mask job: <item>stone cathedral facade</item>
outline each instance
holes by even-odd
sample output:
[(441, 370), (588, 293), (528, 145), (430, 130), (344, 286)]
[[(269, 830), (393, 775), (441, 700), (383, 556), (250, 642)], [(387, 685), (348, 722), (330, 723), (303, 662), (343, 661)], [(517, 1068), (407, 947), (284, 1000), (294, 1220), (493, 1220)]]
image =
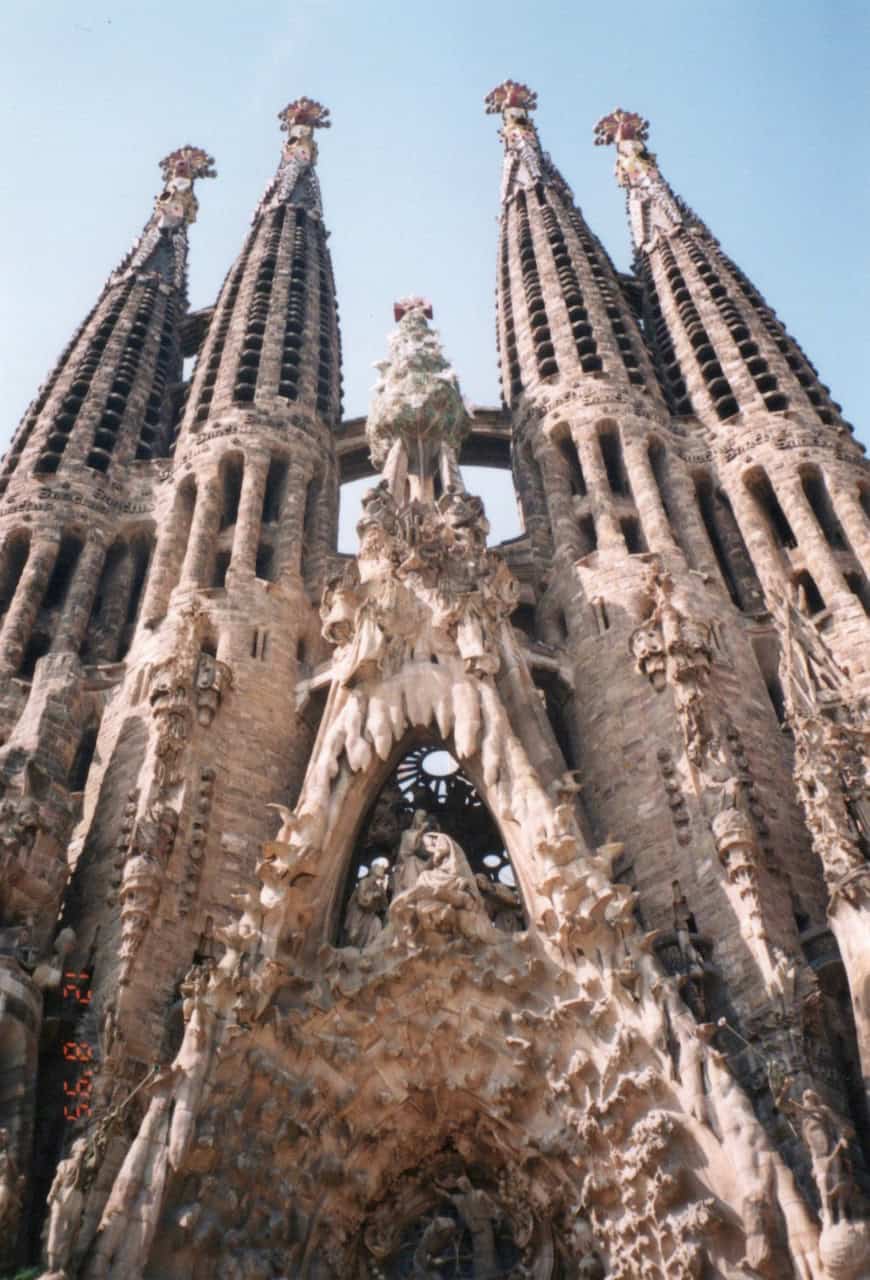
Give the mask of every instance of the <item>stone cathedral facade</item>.
[[(536, 134), (530, 89), (508, 80), (486, 97), (505, 146), (496, 286), (503, 407), (469, 414), (422, 297), (400, 299), (366, 420), (342, 421), (339, 316), (315, 161), (328, 110), (304, 97), (284, 109), (282, 157), (213, 308), (189, 312), (184, 281), (195, 182), (213, 175), (211, 157), (191, 146), (167, 156), (154, 211), (34, 400), (0, 469), (0, 1272), (61, 1280), (375, 1280), (522, 1277), (532, 1280), (857, 1280), (870, 1275), (870, 863), (870, 470), (829, 392), (779, 319), (661, 172), (641, 117), (618, 109), (598, 122), (594, 141), (614, 148), (637, 257), (632, 275), (617, 273)], [(464, 484), (461, 463), (512, 467), (524, 534), (492, 547), (483, 503)], [(354, 556), (336, 551), (339, 482), (370, 474)]]

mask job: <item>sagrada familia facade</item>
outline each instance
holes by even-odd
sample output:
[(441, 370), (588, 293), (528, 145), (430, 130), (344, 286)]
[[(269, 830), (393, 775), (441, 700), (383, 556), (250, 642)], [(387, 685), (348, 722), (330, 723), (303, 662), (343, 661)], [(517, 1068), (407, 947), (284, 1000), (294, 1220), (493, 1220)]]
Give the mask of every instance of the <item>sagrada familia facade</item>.
[[(282, 156), (213, 308), (190, 312), (184, 279), (196, 181), (213, 175), (211, 157), (191, 146), (167, 156), (154, 211), (37, 395), (0, 469), (0, 1272), (63, 1280), (383, 1280), (465, 1277), (540, 1280), (859, 1280), (870, 1275), (870, 717), (870, 467), (815, 369), (767, 304), (661, 172), (641, 116), (618, 109), (597, 123), (594, 141), (614, 148), (637, 257), (632, 275), (617, 273), (536, 134), (532, 90), (507, 80), (486, 97), (505, 144), (496, 292), (503, 407), (469, 414), (422, 297), (400, 299), (367, 419), (342, 421), (339, 325), (314, 141), (329, 111), (304, 97), (282, 111)], [(494, 548), (481, 500), (464, 488), (462, 463), (512, 467), (524, 534)], [(336, 551), (339, 482), (370, 474), (354, 556)]]

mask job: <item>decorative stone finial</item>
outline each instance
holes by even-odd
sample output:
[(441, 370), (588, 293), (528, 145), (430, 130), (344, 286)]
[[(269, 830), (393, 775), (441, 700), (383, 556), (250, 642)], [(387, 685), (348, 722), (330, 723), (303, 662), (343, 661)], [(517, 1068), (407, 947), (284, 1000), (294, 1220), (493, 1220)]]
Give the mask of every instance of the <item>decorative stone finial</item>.
[(638, 114), (618, 108), (599, 120), (595, 127), (595, 145), (606, 145), (628, 140), (635, 140), (646, 143), (649, 135), (649, 122)]
[(214, 158), (201, 148), (185, 145), (169, 154), (159, 162), (164, 182), (164, 190), (157, 196), (156, 209), (159, 230), (172, 230), (183, 223), (192, 224), (196, 220), (198, 205), (193, 189), (196, 179), (215, 177)]
[(277, 174), (267, 187), (263, 198), (254, 213), (255, 220), (265, 209), (272, 209), (282, 204), (302, 207), (320, 217), (322, 210), (319, 185), (315, 169), (319, 151), (313, 135), (316, 129), (331, 127), (328, 108), (315, 100), (302, 96), (288, 104), (278, 115), (282, 131), (287, 134)]
[(301, 127), (312, 130), (316, 128), (331, 128), (330, 113), (329, 108), (325, 107), (320, 103), (305, 96), (301, 96), (287, 105), (278, 115), (282, 130), (292, 136), (294, 128)]
[(420, 296), (410, 296), (395, 301), (393, 307), (394, 319), (398, 322), (409, 312), (415, 309), (420, 309), (427, 320), (431, 320), (433, 316), (432, 303)]
[(595, 145), (616, 145), (617, 155), (615, 174), (619, 185), (626, 187), (650, 187), (654, 182), (661, 183), (655, 155), (648, 151), (645, 144), (649, 134), (649, 122), (638, 114), (618, 108), (599, 120), (594, 129)]
[(187, 144), (171, 152), (159, 162), (164, 184), (155, 199), (154, 209), (143, 232), (126, 257), (109, 278), (110, 286), (138, 272), (155, 272), (179, 290), (185, 287), (187, 248), (187, 227), (196, 221), (199, 206), (193, 189), (197, 179), (215, 177), (214, 159), (204, 149)]
[(505, 152), (501, 198), (505, 205), (521, 190), (529, 190), (540, 184), (552, 186), (570, 198), (570, 190), (548, 155), (542, 150), (537, 131), (529, 113), (537, 108), (537, 94), (526, 85), (510, 80), (505, 80), (485, 96), (486, 114), (502, 114), (503, 124), (499, 134), (504, 144)]
[(537, 106), (537, 94), (527, 86), (509, 79), (504, 81), (487, 94), (484, 100), (487, 114), (503, 114), (508, 108), (527, 112), (535, 110)]
[(218, 176), (214, 167), (214, 158), (202, 149), (188, 144), (175, 150), (160, 161), (160, 166), (164, 181), (168, 185), (175, 180), (186, 179), (191, 181), (202, 178), (208, 178)]

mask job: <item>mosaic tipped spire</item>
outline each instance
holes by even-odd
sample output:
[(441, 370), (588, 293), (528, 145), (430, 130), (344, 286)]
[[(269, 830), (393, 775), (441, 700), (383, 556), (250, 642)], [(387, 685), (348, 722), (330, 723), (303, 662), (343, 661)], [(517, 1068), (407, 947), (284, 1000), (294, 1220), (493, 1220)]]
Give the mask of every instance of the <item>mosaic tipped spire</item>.
[(330, 110), (318, 102), (303, 95), (290, 103), (278, 114), (282, 130), (292, 135), (294, 128), (299, 127), (310, 129), (331, 127)]
[(320, 188), (315, 169), (319, 152), (314, 136), (315, 129), (331, 128), (330, 110), (315, 100), (303, 95), (289, 103), (278, 115), (282, 132), (287, 134), (278, 168), (254, 214), (255, 219), (265, 210), (287, 205), (304, 208), (321, 217), (322, 211)]
[(528, 112), (535, 110), (537, 106), (537, 93), (522, 83), (508, 79), (502, 82), (487, 94), (484, 100), (487, 114), (502, 114), (509, 109), (513, 109)]
[(615, 174), (619, 185), (626, 187), (649, 186), (654, 179), (661, 181), (655, 154), (649, 151), (645, 145), (649, 135), (649, 121), (636, 113), (617, 108), (598, 121), (594, 128), (595, 145), (615, 145), (617, 154)]
[(156, 198), (156, 211), (163, 215), (165, 225), (171, 225), (165, 220), (175, 218), (188, 224), (195, 222), (198, 211), (198, 203), (194, 194), (194, 182), (199, 179), (217, 177), (217, 172), (214, 166), (214, 158), (202, 149), (188, 144), (170, 153), (159, 162), (164, 182), (164, 189)]
[(537, 93), (523, 83), (508, 79), (502, 82), (487, 94), (484, 100), (486, 114), (502, 114), (503, 126), (499, 133), (506, 149), (501, 193), (502, 203), (506, 204), (521, 190), (529, 190), (540, 184), (553, 185), (570, 197), (570, 189), (547, 153), (542, 150), (537, 130), (530, 114), (537, 108)]

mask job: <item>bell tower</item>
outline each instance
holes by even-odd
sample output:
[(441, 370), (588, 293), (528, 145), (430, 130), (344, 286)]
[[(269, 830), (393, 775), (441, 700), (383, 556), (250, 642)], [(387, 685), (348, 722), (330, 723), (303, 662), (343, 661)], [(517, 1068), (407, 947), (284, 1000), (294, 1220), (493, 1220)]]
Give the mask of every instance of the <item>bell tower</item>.
[(656, 362), (675, 414), (696, 416), (709, 432), (718, 473), (769, 604), (796, 589), (804, 609), (824, 627), (833, 650), (863, 686), (870, 655), (866, 617), (870, 604), (870, 541), (862, 449), (851, 439), (851, 428), (803, 351), (739, 267), (729, 258), (702, 220), (671, 190), (646, 144), (650, 125), (638, 114), (617, 109), (596, 125), (596, 144), (616, 146), (616, 179), (625, 188), (648, 329), (653, 339)]

